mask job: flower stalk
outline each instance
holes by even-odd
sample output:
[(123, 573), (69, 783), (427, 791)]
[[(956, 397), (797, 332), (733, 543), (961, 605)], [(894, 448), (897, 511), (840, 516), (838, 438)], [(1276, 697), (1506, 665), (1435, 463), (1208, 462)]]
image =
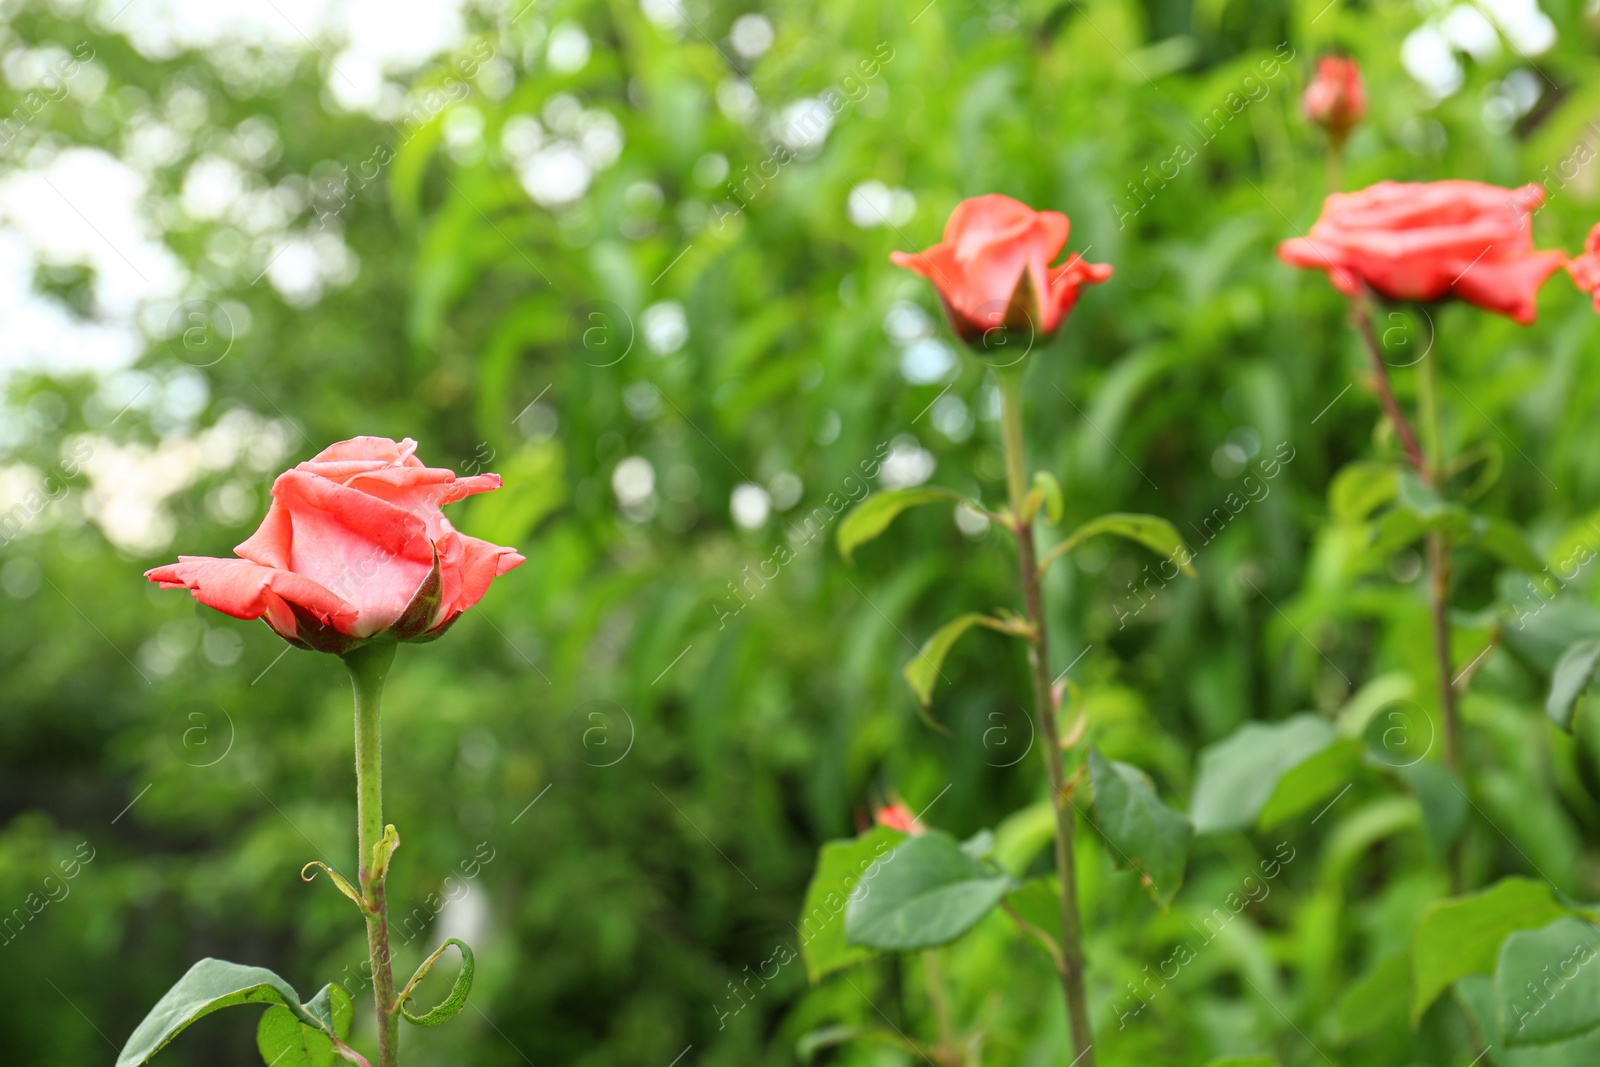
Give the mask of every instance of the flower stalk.
[(1039, 732), (1045, 743), (1043, 749), (1055, 818), (1055, 859), (1061, 890), (1062, 933), (1057, 966), (1069, 1018), (1075, 1066), (1094, 1067), (1095, 1060), (1084, 986), (1084, 962), (1074, 846), (1075, 817), (1065, 776), (1061, 737), (1052, 695), (1046, 619), (1032, 522), (1025, 505), (1029, 484), (1024, 442), (1021, 384), (1025, 363), (997, 370), (1002, 390), (1002, 423), (1011, 523), (1018, 544), (1020, 573), (1026, 617), (1032, 628), (1026, 640)]
[[(1421, 448), (1416, 435), (1394, 395), (1382, 349), (1372, 325), (1370, 299), (1359, 298), (1353, 302), (1353, 314), (1373, 367), (1374, 389), (1399, 438), (1411, 466), (1425, 483), (1436, 489), (1441, 487), (1443, 466), (1441, 462), (1435, 391), (1431, 364), (1421, 370), (1424, 407), (1427, 420), (1431, 461)], [(1447, 767), (1459, 774), (1461, 767), (1459, 714), (1451, 658), (1448, 610), (1453, 559), (1450, 542), (1441, 531), (1430, 531), (1426, 539), (1429, 574), (1429, 595), (1435, 660), (1438, 677)]]
[(355, 697), (355, 746), (357, 793), (359, 885), (367, 904), (366, 922), (379, 1041), (378, 1067), (398, 1067), (399, 1017), (391, 966), (385, 886), (389, 849), (382, 816), (381, 753), (381, 694), (398, 645), (390, 642), (371, 643), (345, 654), (343, 658), (351, 674)]

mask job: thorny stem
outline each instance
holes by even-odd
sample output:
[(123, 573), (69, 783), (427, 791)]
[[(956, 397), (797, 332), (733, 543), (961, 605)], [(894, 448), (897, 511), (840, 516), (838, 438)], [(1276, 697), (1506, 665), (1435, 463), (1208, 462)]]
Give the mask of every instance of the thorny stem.
[(1052, 695), (1046, 623), (1041, 583), (1037, 568), (1032, 521), (1024, 517), (1024, 502), (1028, 494), (1028, 477), (1022, 428), (1021, 365), (997, 370), (1002, 390), (1002, 420), (1009, 500), (1017, 542), (1026, 616), (1033, 627), (1028, 649), (1035, 703), (1056, 823), (1055, 858), (1061, 889), (1062, 926), (1060, 976), (1069, 1017), (1075, 1067), (1094, 1067), (1095, 1060), (1084, 986), (1084, 960), (1074, 852), (1075, 812), (1067, 793), (1059, 728)]
[[(1461, 769), (1459, 715), (1451, 661), (1448, 604), (1452, 564), (1451, 544), (1441, 531), (1431, 531), (1426, 540), (1431, 579), (1429, 585), (1435, 659), (1438, 675), (1447, 767), (1458, 773)], [(1409, 462), (1420, 478), (1431, 487), (1440, 488), (1442, 465), (1438, 453), (1440, 448), (1431, 364), (1422, 368), (1422, 387), (1429, 423), (1430, 443), (1435, 454), (1432, 462), (1425, 458), (1414, 432), (1393, 394), (1382, 349), (1372, 325), (1370, 299), (1364, 296), (1353, 300), (1353, 315), (1371, 359), (1375, 391), (1402, 444)]]
[(374, 847), (383, 837), (381, 774), (381, 737), (380, 714), (382, 689), (397, 646), (386, 642), (367, 645), (343, 656), (352, 676), (355, 698), (355, 743), (358, 820), (359, 879), (361, 890), (373, 908), (366, 921), (379, 1040), (378, 1067), (398, 1067), (399, 1019), (391, 967), (384, 878), (373, 871)]

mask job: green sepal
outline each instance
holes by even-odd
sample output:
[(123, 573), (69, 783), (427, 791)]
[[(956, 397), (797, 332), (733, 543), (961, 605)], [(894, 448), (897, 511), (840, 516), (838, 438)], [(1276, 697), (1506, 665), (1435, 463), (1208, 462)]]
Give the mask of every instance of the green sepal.
[(321, 861), (311, 861), (302, 867), (301, 876), (302, 880), (308, 883), (314, 881), (315, 874), (307, 875), (307, 871), (317, 867), (323, 870), (339, 891), (358, 906), (364, 915), (376, 914), (368, 903), (351, 883), (337, 871)]

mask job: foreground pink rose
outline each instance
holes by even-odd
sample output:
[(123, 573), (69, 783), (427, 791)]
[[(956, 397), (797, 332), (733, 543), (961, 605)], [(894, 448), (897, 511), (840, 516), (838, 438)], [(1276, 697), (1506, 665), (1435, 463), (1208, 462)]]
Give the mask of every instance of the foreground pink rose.
[(441, 506), (501, 486), (498, 474), (458, 478), (449, 470), (426, 467), (414, 454), (416, 442), (361, 436), (332, 446), (277, 478), (272, 489), (272, 504), (259, 530), (234, 550), (240, 558), (180, 557), (178, 562), (153, 569), (145, 575), (165, 588), (186, 587), (202, 603), (240, 619), (264, 618), (279, 635), (299, 647), (341, 654), (371, 639), (432, 640), (483, 596), (493, 579), (525, 561), (516, 551), (458, 533), (441, 512)]
[(978, 342), (990, 329), (1033, 330), (1043, 337), (1053, 334), (1076, 302), (1081, 286), (1105, 281), (1113, 272), (1109, 265), (1088, 264), (1075, 253), (1057, 268), (1047, 266), (1066, 245), (1070, 227), (1068, 217), (1055, 211), (1036, 212), (1023, 203), (1002, 195), (991, 194), (963, 201), (948, 218), (943, 241), (920, 253), (891, 252), (891, 261), (925, 276), (937, 287), (956, 333), (969, 344)]
[(1564, 252), (1534, 249), (1531, 230), (1531, 213), (1543, 201), (1544, 189), (1533, 183), (1514, 190), (1471, 181), (1450, 180), (1427, 183), (1382, 182), (1355, 193), (1329, 195), (1309, 235), (1284, 242), (1277, 251), (1282, 260), (1297, 266), (1326, 270), (1333, 285), (1348, 297), (1359, 296), (1364, 285), (1392, 299), (1430, 301), (1452, 295), (1527, 325), (1537, 317), (1536, 293), (1545, 280), (1567, 261)]
[(1569, 274), (1579, 289), (1593, 296), (1596, 311), (1600, 313), (1600, 223), (1591, 229), (1586, 242), (1584, 252), (1567, 263), (1566, 268)]

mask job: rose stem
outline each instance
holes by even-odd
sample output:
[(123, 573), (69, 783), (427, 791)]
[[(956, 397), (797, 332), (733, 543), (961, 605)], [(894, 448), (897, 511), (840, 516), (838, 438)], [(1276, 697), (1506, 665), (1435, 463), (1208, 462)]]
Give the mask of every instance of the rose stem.
[[(1438, 671), (1446, 760), (1448, 768), (1459, 773), (1461, 769), (1458, 714), (1451, 662), (1448, 610), (1448, 598), (1452, 566), (1451, 547), (1441, 531), (1431, 531), (1426, 540), (1431, 575), (1430, 598), (1435, 657)], [(1369, 298), (1364, 296), (1353, 300), (1353, 315), (1370, 356), (1374, 373), (1375, 389), (1414, 470), (1430, 487), (1439, 488), (1439, 471), (1425, 459), (1413, 431), (1393, 394), (1381, 348), (1372, 326)], [(1422, 370), (1422, 387), (1429, 414), (1434, 451), (1439, 448), (1430, 364)]]
[(363, 892), (374, 908), (366, 920), (379, 1039), (378, 1067), (397, 1067), (399, 1022), (391, 967), (384, 878), (372, 871), (373, 849), (383, 836), (381, 796), (381, 737), (380, 714), (382, 689), (398, 645), (383, 641), (351, 651), (343, 657), (352, 677), (355, 696), (355, 746), (357, 787), (359, 880)]
[(1084, 963), (1074, 849), (1075, 812), (1066, 794), (1062, 749), (1052, 694), (1045, 612), (1031, 521), (1022, 517), (1029, 484), (1023, 438), (1021, 384), (1024, 367), (1015, 365), (997, 370), (1002, 390), (1002, 420), (1008, 488), (1013, 527), (1017, 540), (1026, 615), (1031, 626), (1029, 657), (1037, 720), (1045, 743), (1043, 747), (1056, 823), (1055, 858), (1061, 889), (1062, 938), (1059, 974), (1065, 996), (1075, 1056), (1073, 1063), (1079, 1067), (1095, 1067), (1084, 985)]

